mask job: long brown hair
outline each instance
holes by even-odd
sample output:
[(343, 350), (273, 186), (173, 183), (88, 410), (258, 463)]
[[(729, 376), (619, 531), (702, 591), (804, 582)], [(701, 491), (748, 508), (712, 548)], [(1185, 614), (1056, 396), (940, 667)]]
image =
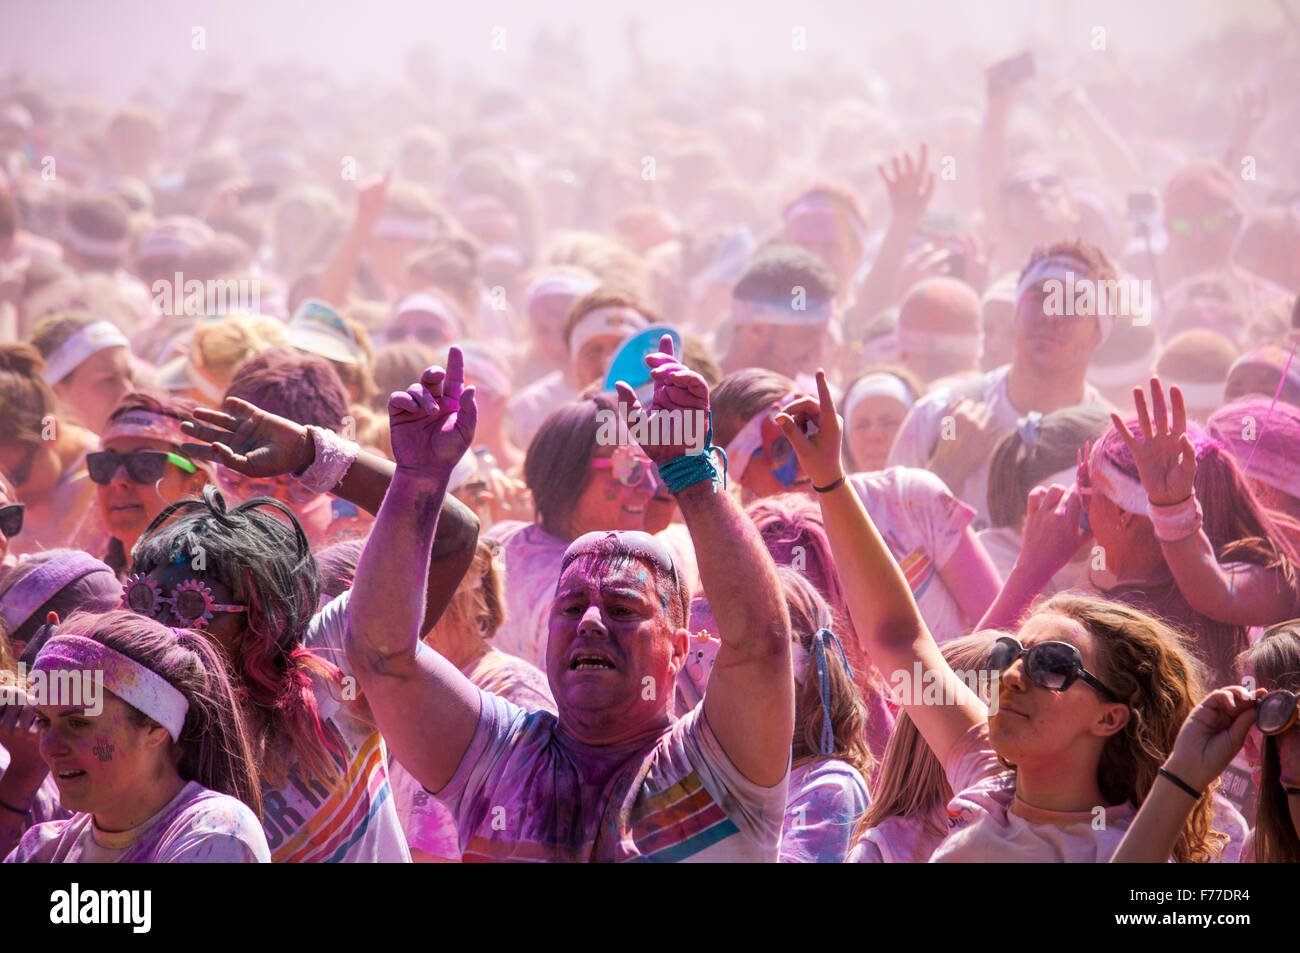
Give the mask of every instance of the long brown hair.
[[(947, 832), (946, 828), (936, 826), (931, 817), (952, 799), (953, 793), (944, 768), (906, 712), (899, 714), (879, 771), (871, 805), (857, 823), (852, 839), (854, 843), (868, 830), (895, 816), (918, 819), (928, 833), (942, 838)], [(970, 635), (948, 641), (941, 646), (943, 657), (954, 671), (960, 674), (985, 668), (994, 642), (1002, 633), (992, 630), (981, 630)]]
[[(1055, 614), (1078, 621), (1091, 633), (1100, 648), (1096, 676), (1129, 705), (1130, 716), (1123, 729), (1108, 738), (1098, 763), (1097, 782), (1108, 804), (1130, 803), (1136, 810), (1143, 803), (1187, 716), (1204, 695), (1201, 667), (1187, 637), (1154, 616), (1117, 602), (1067, 591), (1035, 604), (1031, 614)], [(1178, 862), (1209, 861), (1217, 855), (1227, 837), (1210, 830), (1213, 784), (1198, 800), (1176, 843), (1173, 856)]]
[[(1287, 794), (1283, 789), (1280, 778), (1280, 762), (1277, 743), (1273, 737), (1263, 736), (1261, 750), (1262, 774), (1258, 790), (1254, 846), (1255, 862), (1286, 863), (1300, 862), (1300, 840), (1290, 813)], [(1295, 692), (1300, 690), (1300, 620), (1291, 620), (1267, 628), (1258, 642), (1239, 657), (1242, 672), (1250, 671), (1259, 686), (1270, 690), (1285, 689)]]

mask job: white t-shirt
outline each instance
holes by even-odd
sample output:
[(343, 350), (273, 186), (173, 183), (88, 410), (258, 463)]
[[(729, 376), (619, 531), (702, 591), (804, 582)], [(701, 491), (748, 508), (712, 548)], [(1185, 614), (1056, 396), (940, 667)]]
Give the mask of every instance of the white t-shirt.
[(870, 803), (867, 785), (859, 772), (846, 762), (830, 758), (794, 767), (790, 773), (789, 792), (779, 858), (781, 863), (842, 863), (849, 849), (853, 828)]
[(941, 806), (929, 820), (940, 827), (944, 833), (934, 833), (921, 818), (897, 816), (890, 817), (864, 832), (850, 851), (846, 863), (923, 863), (928, 861), (935, 848), (945, 839), (949, 817)]
[[(657, 736), (627, 745), (594, 748), (580, 744), (558, 729), (557, 717), (546, 712), (529, 713), (499, 697), (480, 691), (481, 715), (475, 734), (453, 778), (438, 795), (456, 817), (464, 861), (529, 861), (776, 862), (785, 815), (788, 775), (767, 789), (749, 782), (732, 764), (709, 727), (700, 704)], [(598, 786), (589, 779), (594, 776), (609, 778)]]
[[(943, 419), (956, 396), (952, 389), (944, 388), (925, 395), (913, 406), (899, 429), (887, 460), (887, 464), (926, 468), (940, 437)], [(1007, 393), (1007, 378), (1011, 368), (1009, 364), (986, 373), (977, 381), (964, 385), (977, 392), (978, 399), (991, 407), (994, 426), (1004, 433), (1013, 429), (1030, 408), (1023, 411), (1013, 405)], [(988, 462), (984, 461), (972, 473), (963, 486), (950, 488), (960, 499), (976, 509), (975, 528), (980, 529), (988, 525), (989, 519), (987, 502), (988, 484)], [(1085, 385), (1083, 404), (1104, 404), (1105, 400), (1092, 385)]]
[[(344, 753), (333, 760), (343, 780), (332, 787), (320, 779), (305, 780), (295, 758), (288, 772), (289, 782), (279, 790), (263, 787), (263, 823), (273, 862), (407, 862), (411, 858), (395, 809), (388, 777), (386, 748), (376, 727), (351, 707), (353, 703), (341, 700), (342, 691), (313, 676), (313, 689), (325, 735)], [(349, 622), (350, 590), (324, 606), (310, 621), (303, 645), (316, 650), (355, 682), (355, 674), (346, 657), (344, 642)]]
[(852, 474), (849, 479), (895, 559), (903, 570), (926, 625), (939, 643), (967, 634), (970, 628), (963, 620), (959, 605), (939, 576), (958, 546), (974, 514), (973, 509), (954, 497), (941, 480), (928, 471), (911, 467), (892, 466), (884, 470)]
[(123, 832), (102, 832), (94, 825), (91, 813), (76, 813), (69, 819), (46, 822), (29, 829), (5, 862), (24, 863), (270, 863), (271, 856), (263, 830), (251, 808), (235, 798), (205, 788), (191, 780), (164, 808), (138, 826)]
[(496, 647), (519, 657), (544, 670), (549, 615), (560, 572), (563, 555), (569, 544), (547, 533), (540, 525), (505, 520), (494, 525), (489, 534), (502, 543), (501, 557), (504, 568), (501, 581), (505, 594), (505, 618), (492, 641)]

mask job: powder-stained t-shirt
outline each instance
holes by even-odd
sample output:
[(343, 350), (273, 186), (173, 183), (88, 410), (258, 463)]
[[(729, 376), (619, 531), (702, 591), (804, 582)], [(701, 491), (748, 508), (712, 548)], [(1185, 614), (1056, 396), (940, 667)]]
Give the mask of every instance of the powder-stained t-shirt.
[(931, 472), (910, 467), (890, 467), (884, 470), (852, 474), (849, 479), (907, 580), (927, 627), (939, 643), (967, 634), (970, 629), (963, 620), (959, 605), (939, 575), (960, 544), (975, 511), (953, 496), (941, 480)]
[[(395, 759), (389, 759), (389, 773), (398, 815), (409, 847), (448, 861), (460, 861), (460, 850), (455, 818), (438, 798), (431, 794)], [(478, 688), (499, 696), (528, 711), (545, 711), (555, 714), (556, 708), (546, 677), (540, 670), (519, 658), (494, 648), (460, 670)]]
[(1015, 774), (1002, 766), (989, 742), (987, 721), (974, 726), (954, 745), (945, 768), (952, 790), (957, 792), (949, 806), (950, 834), (931, 855), (931, 862), (973, 862), (977, 863), (1036, 862), (1108, 863), (1135, 815), (1137, 810), (1129, 803), (1104, 808), (1104, 817), (1094, 812), (1060, 812), (1031, 807), (1015, 795)]
[(191, 780), (164, 808), (135, 828), (121, 832), (103, 832), (95, 825), (91, 813), (76, 813), (69, 819), (46, 822), (29, 829), (5, 862), (71, 863), (270, 863), (270, 852), (261, 826), (251, 809), (238, 799), (205, 788)]
[(494, 646), (544, 668), (549, 614), (560, 573), (563, 555), (569, 544), (549, 534), (539, 524), (528, 524), (517, 521), (503, 521), (492, 526), (491, 535), (501, 542), (503, 566), (502, 583), (505, 594), (505, 619), (494, 637)]
[(791, 771), (787, 805), (779, 858), (781, 863), (842, 863), (848, 851), (854, 826), (870, 804), (867, 786), (859, 772), (846, 762), (831, 758), (794, 767)]
[(438, 795), (456, 816), (464, 861), (531, 861), (776, 862), (785, 813), (788, 775), (771, 788), (748, 782), (730, 761), (710, 729), (701, 704), (663, 730), (659, 736), (624, 745), (598, 748), (582, 745), (559, 730), (556, 717), (546, 712), (529, 713), (494, 695), (480, 692), (482, 708), (477, 730), (453, 778)]
[(355, 692), (356, 677), (345, 655), (344, 641), (349, 621), (350, 590), (327, 604), (311, 620), (303, 643), (340, 669), (345, 680), (343, 686), (333, 686), (313, 675), (313, 689), (325, 734), (340, 752), (331, 757), (342, 779), (333, 786), (320, 779), (307, 780), (295, 757), (288, 771), (288, 783), (278, 790), (263, 786), (263, 823), (273, 862), (405, 862), (411, 859), (392, 799), (385, 746), (377, 728), (344, 697), (350, 685)]

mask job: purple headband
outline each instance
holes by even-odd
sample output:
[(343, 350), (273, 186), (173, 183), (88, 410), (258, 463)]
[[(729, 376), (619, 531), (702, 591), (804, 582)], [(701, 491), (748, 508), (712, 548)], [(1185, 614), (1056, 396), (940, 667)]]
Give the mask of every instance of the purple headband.
[(70, 550), (61, 556), (50, 559), (21, 578), (0, 597), (0, 624), (9, 635), (18, 631), (34, 612), (68, 586), (85, 576), (99, 572), (107, 573), (115, 590), (120, 589), (110, 567), (85, 552)]
[(103, 687), (167, 729), (174, 742), (179, 741), (189, 705), (183, 694), (157, 673), (122, 654), (92, 639), (75, 635), (56, 635), (47, 642), (38, 654), (31, 671), (45, 672), (60, 671), (103, 672)]

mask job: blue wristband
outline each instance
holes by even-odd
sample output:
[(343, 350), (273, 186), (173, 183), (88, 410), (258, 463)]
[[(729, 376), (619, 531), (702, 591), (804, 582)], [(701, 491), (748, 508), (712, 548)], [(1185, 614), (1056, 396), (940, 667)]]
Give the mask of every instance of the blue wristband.
[[(688, 487), (709, 480), (716, 494), (720, 481), (724, 491), (726, 487), (727, 458), (724, 448), (712, 446), (712, 427), (710, 414), (704, 449), (696, 454), (687, 454), (663, 464), (657, 465), (657, 470), (669, 493), (675, 495)], [(720, 475), (713, 458), (714, 451), (722, 456), (722, 470)]]

